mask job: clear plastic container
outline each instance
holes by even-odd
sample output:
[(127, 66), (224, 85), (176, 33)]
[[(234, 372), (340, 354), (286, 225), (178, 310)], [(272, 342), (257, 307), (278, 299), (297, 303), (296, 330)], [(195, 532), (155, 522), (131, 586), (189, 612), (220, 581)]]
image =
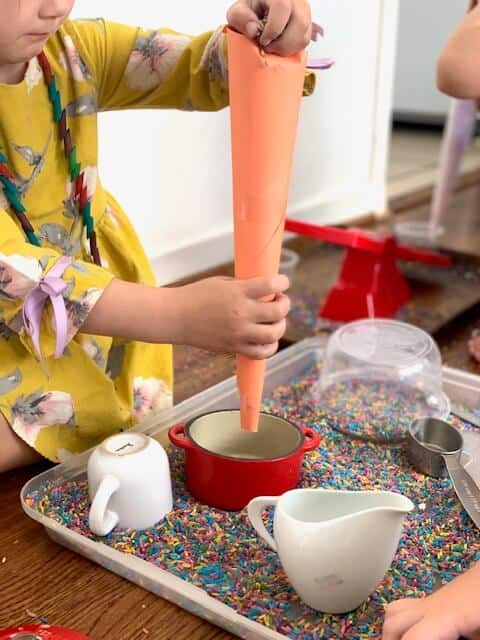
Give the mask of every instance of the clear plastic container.
[[(315, 401), (327, 414), (335, 428), (347, 434), (368, 440), (389, 442), (402, 440), (406, 435), (410, 422), (417, 417), (448, 417), (450, 409), (448, 398), (442, 390), (442, 366), (440, 352), (435, 342), (426, 332), (412, 325), (391, 320), (370, 319), (350, 323), (337, 330), (331, 337), (327, 345), (324, 367), (318, 388), (314, 391)], [(357, 417), (359, 406), (362, 410), (361, 418)]]

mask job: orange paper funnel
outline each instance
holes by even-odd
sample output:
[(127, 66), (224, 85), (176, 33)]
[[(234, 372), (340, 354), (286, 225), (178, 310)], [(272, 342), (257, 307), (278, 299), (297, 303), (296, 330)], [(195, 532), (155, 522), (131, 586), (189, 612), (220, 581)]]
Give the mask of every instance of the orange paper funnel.
[[(303, 52), (290, 57), (281, 57), (261, 52), (258, 45), (243, 36), (227, 28), (232, 151), (234, 210), (235, 276), (240, 279), (274, 275), (278, 272), (299, 111), (304, 82), (306, 57)], [(237, 356), (237, 381), (240, 397), (241, 427), (249, 431), (257, 431), (264, 381), (266, 363)]]

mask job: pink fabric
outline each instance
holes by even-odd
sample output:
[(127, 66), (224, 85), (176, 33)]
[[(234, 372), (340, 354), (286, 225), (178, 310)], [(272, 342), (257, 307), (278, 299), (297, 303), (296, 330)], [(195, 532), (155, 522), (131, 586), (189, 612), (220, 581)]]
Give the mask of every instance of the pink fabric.
[(307, 68), (312, 69), (329, 69), (334, 65), (334, 61), (332, 59), (328, 58), (317, 59), (313, 58), (309, 58), (307, 62)]

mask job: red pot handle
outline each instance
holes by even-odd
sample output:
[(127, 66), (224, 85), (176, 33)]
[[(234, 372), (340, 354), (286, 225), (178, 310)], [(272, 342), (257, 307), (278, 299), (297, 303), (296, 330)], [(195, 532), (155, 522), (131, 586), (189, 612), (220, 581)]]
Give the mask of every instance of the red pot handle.
[(304, 436), (304, 441), (302, 449), (304, 453), (305, 452), (311, 451), (319, 447), (321, 439), (318, 433), (314, 430), (310, 428), (306, 427), (302, 427), (302, 431)]
[(185, 429), (186, 425), (183, 423), (172, 426), (169, 430), (168, 434), (170, 441), (177, 447), (181, 449), (187, 450), (193, 447), (192, 443), (186, 434)]

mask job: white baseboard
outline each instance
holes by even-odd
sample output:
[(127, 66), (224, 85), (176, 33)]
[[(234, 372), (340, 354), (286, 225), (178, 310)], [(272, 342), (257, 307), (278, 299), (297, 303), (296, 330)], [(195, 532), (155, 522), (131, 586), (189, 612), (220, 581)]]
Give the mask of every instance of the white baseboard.
[[(193, 274), (201, 272), (232, 261), (233, 257), (233, 235), (231, 231), (222, 230), (218, 233), (207, 237), (201, 237), (187, 245), (179, 247), (156, 256), (149, 256), (159, 285), (165, 285)], [(302, 220), (324, 224), (340, 224), (351, 221), (371, 213), (382, 215), (386, 210), (384, 188), (367, 184), (367, 188), (359, 189), (348, 193), (324, 194), (314, 202), (304, 204), (296, 208), (287, 215)]]

